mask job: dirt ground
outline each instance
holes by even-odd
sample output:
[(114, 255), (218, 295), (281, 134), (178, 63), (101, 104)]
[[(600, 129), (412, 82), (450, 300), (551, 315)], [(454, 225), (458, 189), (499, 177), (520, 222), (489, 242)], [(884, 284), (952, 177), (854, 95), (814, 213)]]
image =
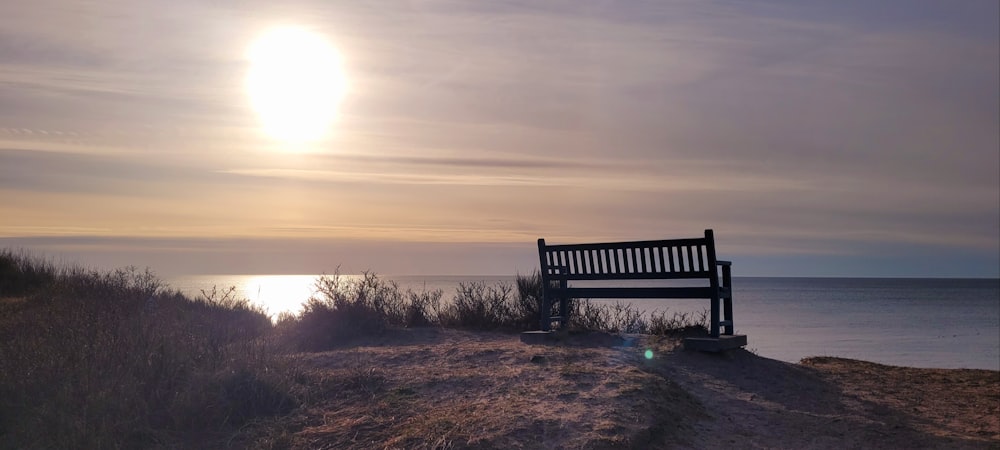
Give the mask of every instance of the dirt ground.
[(759, 357), (743, 350), (718, 355), (684, 352), (676, 348), (663, 356), (658, 372), (679, 383), (708, 409), (713, 419), (700, 422), (692, 442), (677, 446), (683, 448), (706, 448), (724, 446), (743, 448), (843, 449), (848, 448), (1000, 448), (1000, 372), (981, 370), (954, 370), (902, 368), (840, 358), (816, 357), (794, 364)]
[(281, 422), (282, 431), (256, 443), (260, 447), (352, 449), (413, 448), (787, 448), (791, 449), (896, 448), (1000, 448), (1000, 371), (901, 368), (836, 358), (810, 358), (797, 365), (760, 357), (743, 350), (714, 354), (683, 351), (678, 340), (593, 334), (569, 336), (557, 342), (535, 345), (523, 344), (517, 334), (469, 332), (428, 328), (396, 331), (331, 351), (297, 355), (305, 368), (301, 375), (306, 408)]

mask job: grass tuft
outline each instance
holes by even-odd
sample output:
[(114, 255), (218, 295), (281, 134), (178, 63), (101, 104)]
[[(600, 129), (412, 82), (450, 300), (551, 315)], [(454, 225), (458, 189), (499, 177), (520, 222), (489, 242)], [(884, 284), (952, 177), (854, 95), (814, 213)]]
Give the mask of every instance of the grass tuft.
[[(196, 300), (165, 288), (151, 272), (128, 268), (103, 273), (75, 267), (55, 269), (52, 265), (20, 254), (0, 251), (0, 266), (5, 271), (0, 283), (3, 311), (0, 321), (0, 435), (0, 448), (106, 448), (168, 446), (182, 435), (231, 432), (256, 419), (289, 412), (297, 403), (291, 392), (290, 369), (270, 343), (271, 321), (260, 309), (232, 296), (232, 291), (210, 293)], [(6, 301), (17, 294), (19, 301)]]

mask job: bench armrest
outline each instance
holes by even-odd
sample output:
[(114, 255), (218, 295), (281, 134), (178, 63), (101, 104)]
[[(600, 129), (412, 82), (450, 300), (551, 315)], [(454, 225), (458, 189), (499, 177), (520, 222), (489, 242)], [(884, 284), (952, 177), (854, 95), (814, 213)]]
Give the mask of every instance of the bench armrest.
[(731, 266), (732, 264), (732, 262), (730, 261), (718, 260), (715, 262), (720, 266)]

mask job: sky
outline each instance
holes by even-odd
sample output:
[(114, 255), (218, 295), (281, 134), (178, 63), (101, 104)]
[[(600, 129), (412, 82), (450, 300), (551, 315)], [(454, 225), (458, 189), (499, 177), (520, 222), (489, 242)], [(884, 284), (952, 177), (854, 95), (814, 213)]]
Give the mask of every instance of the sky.
[[(16, 0), (0, 3), (0, 247), (93, 267), (147, 266), (160, 275), (246, 273), (341, 273), (510, 275), (537, 268), (536, 239), (565, 243), (697, 237), (714, 228), (720, 258), (732, 260), (737, 276), (1000, 277), (1000, 4), (994, 0), (768, 1), (349, 1)], [(333, 120), (317, 140), (296, 143), (271, 136), (247, 89), (251, 44), (274, 28), (305, 29), (335, 49), (341, 83)]]

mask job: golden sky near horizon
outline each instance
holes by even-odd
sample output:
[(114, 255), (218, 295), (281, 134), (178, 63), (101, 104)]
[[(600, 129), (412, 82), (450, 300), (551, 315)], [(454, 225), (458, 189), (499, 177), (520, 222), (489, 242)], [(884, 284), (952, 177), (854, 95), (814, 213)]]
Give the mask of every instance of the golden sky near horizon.
[[(687, 237), (715, 228), (722, 251), (755, 263), (749, 273), (837, 275), (883, 270), (882, 274), (997, 276), (1000, 272), (1000, 37), (997, 2), (888, 1), (872, 5), (774, 2), (517, 2), (421, 1), (353, 3), (144, 1), (69, 2), (45, 0), (0, 5), (0, 244), (103, 263), (148, 265), (168, 272), (228, 265), (238, 271), (248, 254), (259, 260), (245, 270), (329, 270), (307, 264), (364, 264), (356, 270), (484, 273), (529, 271), (537, 237), (559, 242)], [(484, 248), (503, 250), (461, 261)], [(205, 258), (211, 247), (226, 257)], [(429, 258), (432, 251), (456, 257)]]

